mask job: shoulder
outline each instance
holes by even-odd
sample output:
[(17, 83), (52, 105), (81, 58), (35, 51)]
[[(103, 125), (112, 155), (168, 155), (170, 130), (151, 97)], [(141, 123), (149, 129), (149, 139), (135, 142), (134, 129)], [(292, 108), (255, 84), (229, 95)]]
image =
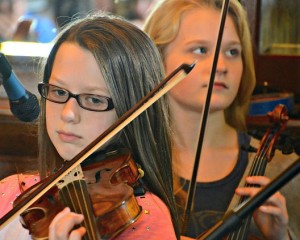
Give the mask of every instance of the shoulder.
[(124, 232), (119, 235), (116, 239), (142, 239), (153, 240), (162, 238), (168, 240), (172, 240), (176, 239), (175, 231), (174, 230), (170, 213), (167, 207), (162, 200), (155, 195), (148, 192), (143, 196), (136, 197), (138, 204), (142, 207), (142, 211), (141, 215), (136, 222), (130, 225)]
[(34, 174), (15, 174), (5, 178), (0, 181), (0, 190), (1, 194), (0, 199), (1, 203), (0, 208), (0, 218), (6, 214), (6, 213), (12, 209), (12, 206), (15, 199), (24, 191), (39, 181), (39, 176)]

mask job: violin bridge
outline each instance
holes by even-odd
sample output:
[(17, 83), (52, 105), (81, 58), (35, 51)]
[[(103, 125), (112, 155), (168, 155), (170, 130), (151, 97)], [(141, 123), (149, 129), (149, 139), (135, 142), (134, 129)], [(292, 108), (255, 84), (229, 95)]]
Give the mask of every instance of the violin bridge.
[(72, 170), (56, 184), (59, 189), (61, 189), (71, 183), (77, 180), (81, 180), (85, 178), (84, 177), (82, 169), (80, 165), (77, 166), (77, 167)]

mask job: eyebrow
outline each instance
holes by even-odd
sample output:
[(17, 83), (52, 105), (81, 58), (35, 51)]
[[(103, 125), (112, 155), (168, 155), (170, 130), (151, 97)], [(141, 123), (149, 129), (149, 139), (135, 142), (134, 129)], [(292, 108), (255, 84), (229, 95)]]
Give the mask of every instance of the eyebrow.
[(195, 39), (193, 40), (194, 39), (190, 40), (184, 43), (188, 45), (195, 44), (206, 44), (210, 43), (210, 41), (204, 40)]
[(233, 40), (235, 41), (230, 41), (225, 44), (229, 45), (242, 45), (240, 41)]
[[(107, 88), (106, 87), (104, 88), (97, 86), (85, 86), (84, 89), (84, 91), (81, 91), (86, 93), (89, 92), (100, 91), (102, 92), (98, 94), (101, 94), (109, 95), (109, 92)], [(65, 86), (65, 84), (63, 80), (55, 77), (56, 76), (50, 76), (49, 80), (49, 84), (51, 79), (52, 80), (55, 81), (50, 83), (54, 85), (60, 85), (57, 87), (66, 88), (64, 89), (69, 90), (67, 86)]]
[[(185, 43), (188, 46), (195, 45), (199, 44), (198, 45), (204, 44), (202, 45), (209, 45), (207, 44), (211, 45), (211, 41), (205, 40), (191, 40)], [(238, 40), (231, 40), (228, 42), (224, 42), (224, 41), (223, 39), (221, 45), (230, 46), (234, 45), (235, 46), (240, 46), (242, 45), (240, 41)], [(213, 46), (215, 47), (216, 45), (214, 42)]]

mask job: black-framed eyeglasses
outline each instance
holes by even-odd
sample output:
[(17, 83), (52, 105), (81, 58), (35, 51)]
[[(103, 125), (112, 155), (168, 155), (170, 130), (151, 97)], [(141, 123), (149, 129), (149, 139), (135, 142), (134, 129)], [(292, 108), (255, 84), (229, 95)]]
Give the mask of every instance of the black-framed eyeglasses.
[(67, 90), (63, 88), (50, 84), (43, 83), (39, 83), (38, 86), (39, 93), (40, 93), (42, 97), (52, 102), (61, 104), (65, 103), (71, 98), (75, 98), (80, 107), (87, 110), (99, 112), (113, 110), (114, 106), (112, 99), (108, 97), (104, 96), (97, 95), (91, 94), (74, 94)]

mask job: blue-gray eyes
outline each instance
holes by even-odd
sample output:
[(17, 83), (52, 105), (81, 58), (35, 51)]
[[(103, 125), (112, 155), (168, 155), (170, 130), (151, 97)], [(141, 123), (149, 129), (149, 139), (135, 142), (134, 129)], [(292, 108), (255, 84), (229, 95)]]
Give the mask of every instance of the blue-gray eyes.
[[(224, 51), (225, 55), (229, 57), (233, 57), (240, 56), (241, 54), (241, 50), (238, 48), (231, 48), (229, 49)], [(211, 53), (213, 53), (213, 51), (209, 51), (207, 47), (198, 47), (193, 49), (192, 48), (192, 52), (195, 54), (200, 55), (207, 55)], [(221, 51), (222, 53), (222, 50)]]
[(64, 97), (62, 96), (68, 96), (68, 92), (60, 89), (53, 89), (51, 92), (51, 94), (54, 94), (59, 97), (60, 96)]
[(39, 83), (38, 85), (38, 89), (42, 97), (52, 102), (58, 103), (61, 104), (65, 103), (71, 98), (75, 98), (80, 107), (81, 107), (87, 110), (100, 112), (104, 111), (108, 111), (114, 108), (113, 102), (111, 98), (109, 97), (92, 94), (74, 94), (69, 91), (65, 89), (51, 84), (43, 83)]
[(225, 53), (228, 55), (232, 57), (239, 56), (240, 56), (241, 52), (240, 49), (236, 48), (234, 48), (229, 50)]
[(194, 49), (193, 48), (193, 53), (201, 55), (206, 54), (208, 52), (206, 47), (199, 47)]

